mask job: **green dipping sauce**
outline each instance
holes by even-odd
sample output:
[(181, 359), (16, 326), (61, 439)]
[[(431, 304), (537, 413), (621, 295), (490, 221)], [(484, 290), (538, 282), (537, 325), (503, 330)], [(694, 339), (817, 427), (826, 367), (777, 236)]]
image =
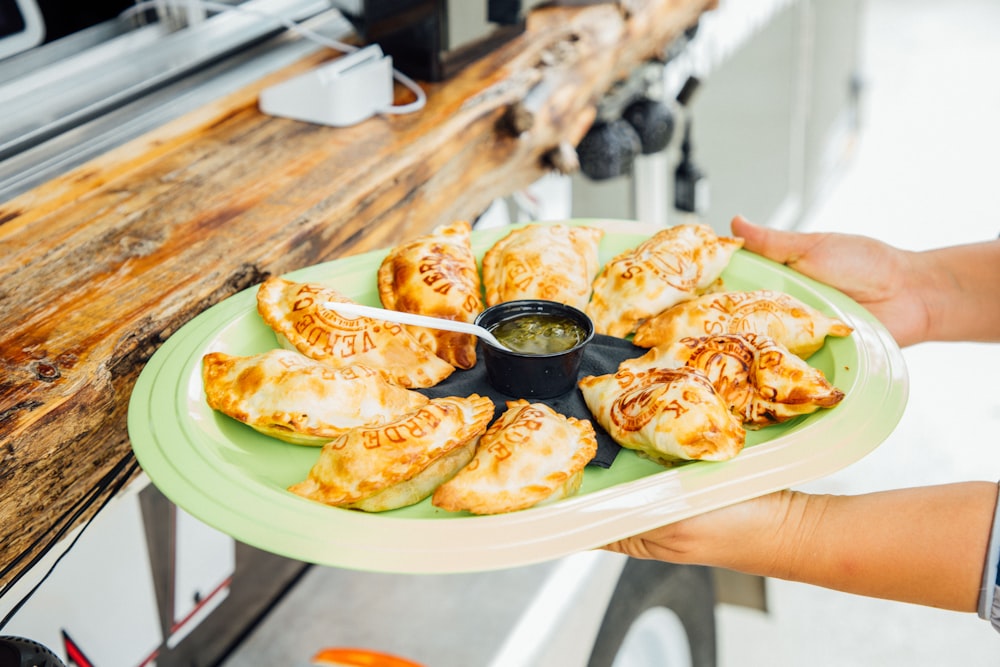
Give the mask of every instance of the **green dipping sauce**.
[(502, 321), (489, 331), (505, 346), (513, 351), (525, 354), (552, 354), (570, 350), (586, 338), (586, 330), (571, 318), (560, 315), (537, 313), (529, 313)]

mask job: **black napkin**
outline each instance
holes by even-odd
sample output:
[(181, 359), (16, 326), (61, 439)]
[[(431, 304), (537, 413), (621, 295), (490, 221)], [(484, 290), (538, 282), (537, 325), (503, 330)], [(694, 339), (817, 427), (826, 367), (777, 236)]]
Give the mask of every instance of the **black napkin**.
[[(429, 397), (466, 396), (474, 393), (491, 398), (495, 405), (495, 419), (506, 410), (506, 401), (517, 399), (496, 391), (488, 381), (484, 364), (480, 356), (476, 366), (468, 370), (457, 370), (444, 381), (433, 387), (417, 390)], [(585, 350), (579, 376), (600, 375), (615, 372), (622, 361), (639, 356), (647, 351), (623, 339), (597, 334)], [(569, 393), (553, 398), (532, 400), (547, 404), (560, 414), (589, 420), (593, 423), (598, 443), (598, 452), (590, 464), (604, 468), (611, 467), (621, 447), (596, 423), (585, 403), (579, 389), (575, 387)]]

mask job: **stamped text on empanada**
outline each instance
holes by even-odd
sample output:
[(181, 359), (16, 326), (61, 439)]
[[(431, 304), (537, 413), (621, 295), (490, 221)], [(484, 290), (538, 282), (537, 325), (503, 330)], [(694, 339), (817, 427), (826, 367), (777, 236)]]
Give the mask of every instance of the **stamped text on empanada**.
[[(449, 404), (431, 403), (421, 408), (405, 421), (379, 429), (368, 429), (363, 432), (365, 449), (374, 449), (385, 445), (401, 443), (406, 441), (410, 438), (420, 438), (427, 437), (433, 429), (440, 425), (442, 419), (458, 410)], [(344, 441), (331, 443), (335, 449), (343, 446)]]
[(657, 399), (665, 393), (669, 384), (678, 381), (690, 381), (690, 375), (674, 369), (656, 368), (647, 373), (641, 373), (637, 376), (627, 371), (615, 375), (620, 382), (619, 376), (629, 376), (626, 386), (636, 380), (641, 383), (633, 389), (627, 390), (611, 405), (610, 417), (615, 425), (626, 431), (638, 431), (659, 414), (663, 412), (672, 412), (678, 418), (688, 410), (675, 400), (667, 404), (658, 405)]
[(530, 441), (535, 437), (535, 433), (543, 427), (545, 416), (543, 412), (529, 406), (522, 411), (518, 420), (505, 428), (500, 429), (501, 424), (496, 422), (488, 440), (490, 450), (498, 460), (503, 460), (509, 457), (518, 446)]

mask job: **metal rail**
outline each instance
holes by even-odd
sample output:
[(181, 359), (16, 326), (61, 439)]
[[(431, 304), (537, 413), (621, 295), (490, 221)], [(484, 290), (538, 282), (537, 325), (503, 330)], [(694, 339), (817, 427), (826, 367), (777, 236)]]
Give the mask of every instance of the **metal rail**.
[(244, 6), (256, 13), (224, 12), (175, 30), (159, 23), (136, 26), (121, 18), (0, 62), (0, 201), (4, 201), (168, 121), (246, 85), (323, 47), (289, 33), (278, 23), (265, 20), (259, 14), (274, 14), (298, 22), (325, 36), (340, 39), (352, 33), (352, 26), (324, 0), (248, 0)]

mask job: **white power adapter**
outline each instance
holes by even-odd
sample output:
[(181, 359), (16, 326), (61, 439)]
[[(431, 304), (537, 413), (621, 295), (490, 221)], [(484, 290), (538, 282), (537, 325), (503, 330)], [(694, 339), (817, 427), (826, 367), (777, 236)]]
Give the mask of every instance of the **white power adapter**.
[(266, 114), (318, 124), (341, 127), (354, 125), (378, 113), (390, 110), (393, 102), (393, 70), (391, 57), (384, 55), (379, 45), (373, 44), (264, 90), (260, 93), (258, 101), (259, 109)]

